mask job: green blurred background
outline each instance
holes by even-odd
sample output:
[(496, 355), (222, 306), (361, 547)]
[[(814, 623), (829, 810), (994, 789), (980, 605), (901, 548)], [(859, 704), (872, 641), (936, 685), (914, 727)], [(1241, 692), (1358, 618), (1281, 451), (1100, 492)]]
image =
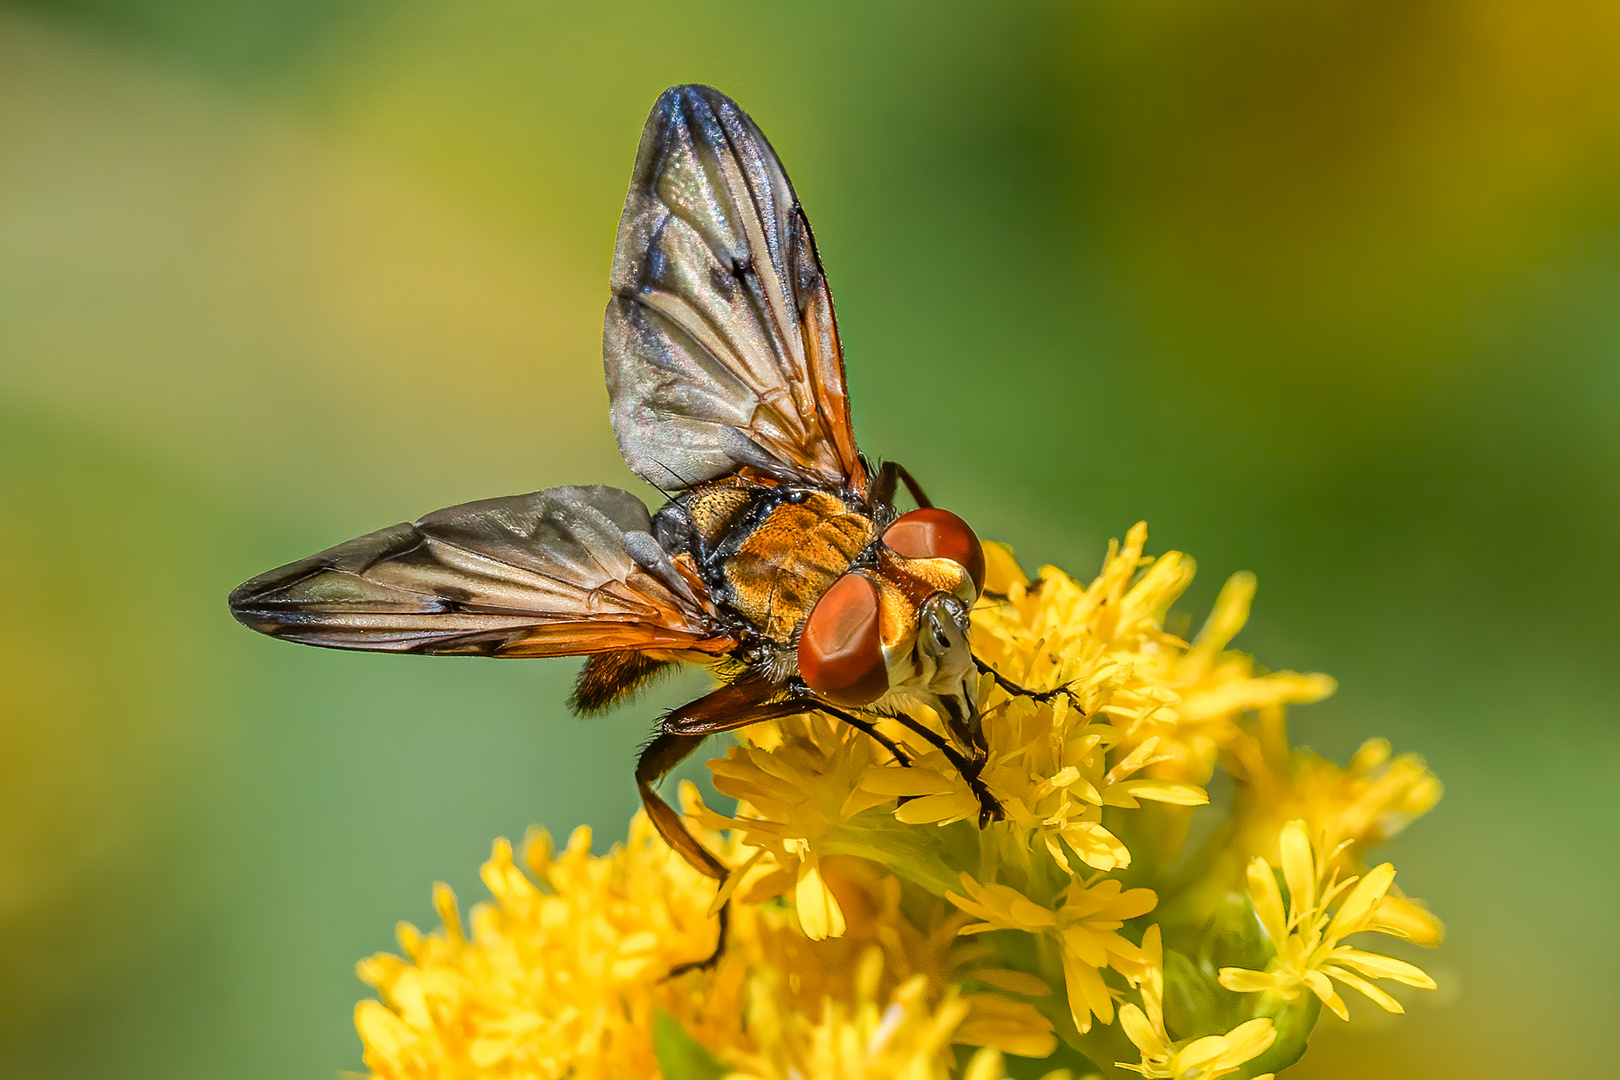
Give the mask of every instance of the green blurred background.
[(0, 4), (0, 1029), (0, 1071), (19, 1078), (328, 1076), (358, 1066), (353, 961), (390, 944), (396, 918), (430, 924), (429, 884), (448, 879), (470, 901), (492, 837), (590, 822), (606, 845), (634, 808), (629, 766), (653, 714), (701, 685), (693, 675), (602, 721), (578, 721), (561, 707), (575, 665), (340, 655), (268, 642), (233, 625), (223, 597), (241, 579), (344, 538), (454, 502), (570, 482), (629, 483), (607, 425), (598, 341), (614, 229), (645, 110), (666, 84), (711, 81), (749, 108), (783, 153), (814, 221), (839, 303), (859, 434), (868, 452), (905, 460), (939, 499), (1037, 564), (1093, 572), (1108, 538), (1147, 518), (1153, 550), (1188, 550), (1205, 571), (1183, 607), (1199, 618), (1227, 573), (1252, 568), (1262, 585), (1245, 646), (1269, 665), (1334, 673), (1341, 693), (1293, 716), (1295, 736), (1340, 761), (1371, 734), (1425, 754), (1449, 787), (1441, 807), (1388, 847), (1406, 887), (1447, 919), (1452, 938), (1429, 964), (1443, 986), (1402, 1018), (1326, 1019), (1298, 1077), (1598, 1076), (1613, 1068), (1619, 753), (1613, 680), (1620, 543), (1620, 15), (1611, 3), (1438, 0), (743, 5), (412, 0), (10, 0)]

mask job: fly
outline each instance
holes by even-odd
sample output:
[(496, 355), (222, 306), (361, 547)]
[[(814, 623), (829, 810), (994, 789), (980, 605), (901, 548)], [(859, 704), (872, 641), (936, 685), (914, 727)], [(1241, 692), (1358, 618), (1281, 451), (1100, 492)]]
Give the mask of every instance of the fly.
[[(587, 656), (569, 704), (582, 715), (606, 711), (675, 663), (714, 667), (725, 684), (664, 716), (636, 766), (636, 782), (650, 818), (668, 843), (703, 873), (723, 880), (728, 868), (690, 833), (653, 785), (711, 734), (816, 709), (867, 732), (906, 764), (907, 754), (875, 726), (890, 716), (944, 752), (981, 802), (981, 826), (1002, 813), (979, 777), (987, 755), (975, 702), (979, 668), (968, 644), (968, 612), (983, 590), (985, 562), (977, 537), (961, 517), (932, 505), (908, 472), (891, 461), (874, 470), (858, 449), (850, 423), (844, 365), (831, 296), (807, 219), (782, 165), (759, 128), (733, 101), (707, 86), (679, 86), (661, 94), (645, 125), (618, 233), (604, 333), (604, 363), (612, 426), (629, 468), (671, 497), (655, 514), (629, 492), (606, 486), (569, 486), (458, 505), (353, 540), (247, 581), (229, 597), (234, 617), (253, 630), (307, 645), (388, 652), (508, 657)], [(908, 715), (908, 704), (928, 705), (942, 718), (945, 736)], [(902, 483), (920, 508), (900, 514), (894, 500)]]

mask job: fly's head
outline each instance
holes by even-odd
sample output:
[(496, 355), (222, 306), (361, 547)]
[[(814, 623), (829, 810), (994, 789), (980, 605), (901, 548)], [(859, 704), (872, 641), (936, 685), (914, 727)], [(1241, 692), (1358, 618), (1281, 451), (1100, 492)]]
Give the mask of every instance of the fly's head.
[(955, 515), (932, 507), (901, 515), (883, 532), (873, 564), (843, 575), (822, 596), (805, 621), (798, 644), (799, 673), (813, 692), (833, 704), (862, 709), (887, 701), (916, 700), (937, 709), (957, 743), (981, 758), (985, 748), (974, 705), (975, 666), (968, 638), (968, 611), (982, 589), (984, 570), (983, 552), (971, 528)]

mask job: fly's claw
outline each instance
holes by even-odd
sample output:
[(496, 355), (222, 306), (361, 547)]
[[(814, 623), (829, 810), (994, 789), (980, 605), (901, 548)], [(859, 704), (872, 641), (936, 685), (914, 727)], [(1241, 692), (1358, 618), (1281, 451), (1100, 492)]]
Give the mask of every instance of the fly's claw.
[(1003, 807), (980, 777), (986, 761), (981, 759), (971, 763), (970, 767), (960, 769), (961, 774), (980, 804), (979, 821), (980, 830), (986, 828), (991, 822), (1001, 820), (1006, 816)]
[(979, 825), (980, 830), (988, 827), (992, 822), (1003, 820), (1005, 816), (1004, 809), (996, 798), (989, 793), (988, 789), (979, 784), (974, 791), (980, 802)]

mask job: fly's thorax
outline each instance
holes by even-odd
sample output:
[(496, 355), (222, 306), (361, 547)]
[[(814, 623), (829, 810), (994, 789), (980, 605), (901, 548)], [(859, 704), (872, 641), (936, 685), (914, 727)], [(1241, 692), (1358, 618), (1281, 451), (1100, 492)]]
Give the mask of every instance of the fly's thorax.
[(772, 497), (775, 487), (754, 483), (740, 475), (733, 475), (692, 489), (666, 504), (654, 517), (654, 536), (671, 553), (686, 552), (701, 566), (711, 561), (715, 553), (731, 534), (741, 524), (758, 501)]
[[(876, 530), (871, 518), (851, 509), (840, 497), (815, 488), (756, 488), (747, 507), (732, 516), (726, 534), (707, 548), (710, 553), (704, 563), (711, 589), (719, 600), (767, 641), (787, 646), (818, 600), (874, 540)], [(726, 492), (699, 509), (708, 509), (736, 496)]]

